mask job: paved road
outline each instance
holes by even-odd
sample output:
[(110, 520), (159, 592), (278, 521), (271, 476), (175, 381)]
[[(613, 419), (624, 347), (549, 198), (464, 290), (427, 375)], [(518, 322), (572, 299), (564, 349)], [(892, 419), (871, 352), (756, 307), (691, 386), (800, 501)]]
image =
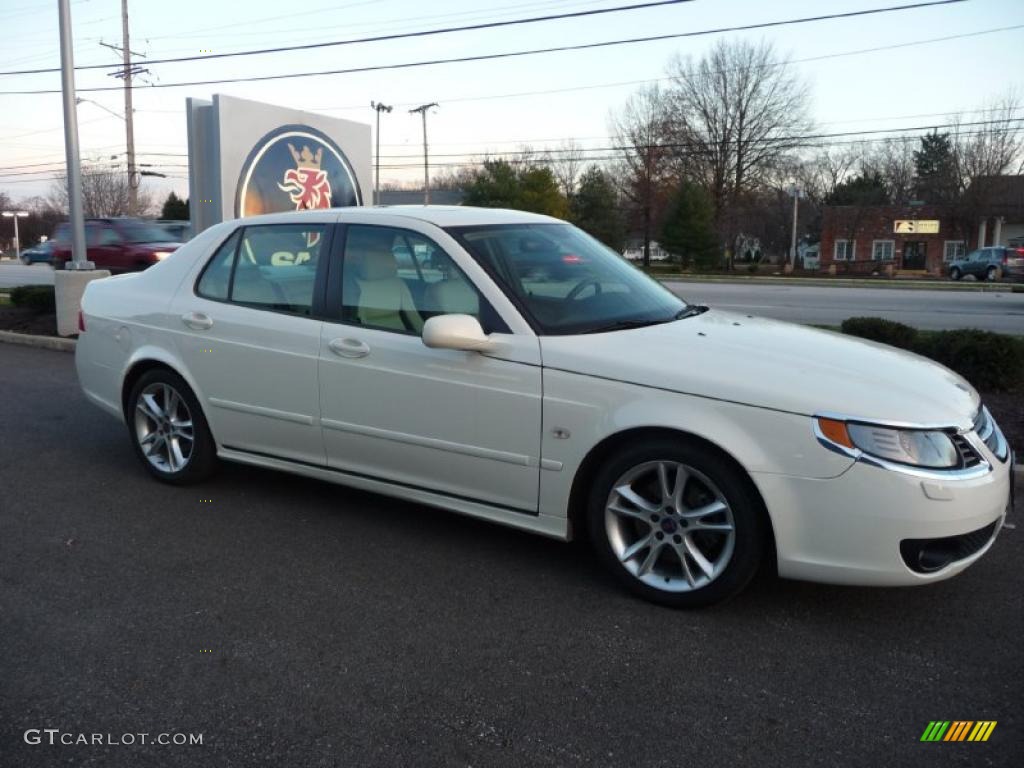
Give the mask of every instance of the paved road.
[(0, 265), (0, 288), (7, 288), (30, 284), (53, 285), (54, 281), (54, 274), (51, 267), (42, 264), (28, 266), (15, 262), (6, 261)]
[(807, 324), (839, 325), (844, 319), (854, 316), (880, 316), (923, 329), (945, 329), (971, 327), (1000, 332), (1024, 335), (1024, 294), (1014, 294), (1009, 290), (996, 292), (919, 290), (913, 289), (758, 285), (694, 281), (667, 283), (668, 287), (685, 299), (725, 309)]
[[(610, 766), (1011, 765), (1024, 751), (1022, 639), (1024, 635), (1024, 533), (1007, 529), (988, 556), (958, 579), (921, 589), (879, 590), (830, 587), (764, 579), (728, 606), (696, 613), (673, 612), (634, 600), (605, 577), (585, 550), (437, 511), (267, 471), (231, 466), (200, 488), (157, 485), (136, 464), (121, 425), (83, 401), (76, 388), (71, 355), (0, 344), (0, 762), (6, 768), (71, 764), (82, 766)], [(28, 728), (59, 728), (72, 733), (202, 732), (203, 746), (26, 746), (21, 737)], [(989, 743), (920, 744), (925, 724), (936, 718), (998, 720)]]

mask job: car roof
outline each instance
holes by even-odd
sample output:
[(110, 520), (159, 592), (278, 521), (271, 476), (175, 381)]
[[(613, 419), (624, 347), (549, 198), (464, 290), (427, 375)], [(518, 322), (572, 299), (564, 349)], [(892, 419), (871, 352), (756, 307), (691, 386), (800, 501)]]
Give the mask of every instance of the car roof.
[[(331, 209), (339, 214), (339, 222), (343, 223), (350, 217), (359, 217), (363, 222), (367, 216), (380, 216), (383, 220), (400, 217), (432, 223), (440, 227), (505, 224), (565, 223), (556, 218), (517, 210), (462, 206), (406, 205), (390, 206), (359, 206)], [(271, 221), (278, 223), (289, 220), (324, 215), (325, 209), (270, 214), (244, 218), (245, 222)]]

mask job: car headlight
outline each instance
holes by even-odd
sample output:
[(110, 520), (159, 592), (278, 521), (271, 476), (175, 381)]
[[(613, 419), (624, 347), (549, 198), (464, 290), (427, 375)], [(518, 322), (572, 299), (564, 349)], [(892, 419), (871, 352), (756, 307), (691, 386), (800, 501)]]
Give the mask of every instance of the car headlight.
[(165, 259), (171, 255), (171, 252), (167, 251), (153, 251), (153, 256), (157, 261), (161, 261)]
[(848, 451), (859, 450), (864, 454), (884, 460), (912, 466), (939, 469), (951, 469), (960, 466), (961, 457), (952, 439), (946, 432), (935, 430), (902, 429), (819, 417), (816, 421), (819, 434), (827, 441)]

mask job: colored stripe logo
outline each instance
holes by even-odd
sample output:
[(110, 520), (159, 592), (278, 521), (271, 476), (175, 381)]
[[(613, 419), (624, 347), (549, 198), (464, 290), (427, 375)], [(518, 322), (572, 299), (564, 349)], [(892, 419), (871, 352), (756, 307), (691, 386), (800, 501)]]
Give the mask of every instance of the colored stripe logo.
[(998, 721), (930, 721), (921, 736), (920, 741), (925, 742), (951, 741), (958, 742), (966, 741), (979, 742), (988, 740)]

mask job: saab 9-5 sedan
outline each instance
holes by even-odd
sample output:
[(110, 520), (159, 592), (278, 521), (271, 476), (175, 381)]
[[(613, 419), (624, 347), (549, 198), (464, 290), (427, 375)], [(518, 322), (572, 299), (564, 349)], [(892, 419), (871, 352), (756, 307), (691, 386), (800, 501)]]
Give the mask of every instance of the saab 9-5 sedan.
[(893, 348), (814, 329), (688, 304), (577, 228), (555, 219), (521, 212), (453, 207), (385, 207), (296, 212), (226, 222), (212, 227), (145, 272), (94, 281), (84, 295), (76, 363), (87, 398), (124, 421), (141, 464), (157, 479), (172, 483), (198, 482), (222, 459), (308, 476), (452, 510), (561, 539), (587, 536), (612, 574), (644, 598), (679, 607), (707, 605), (739, 593), (766, 559), (783, 577), (859, 585), (916, 585), (942, 580), (961, 571), (988, 551), (1003, 523), (1011, 494), (1011, 451), (975, 390), (947, 368)]

